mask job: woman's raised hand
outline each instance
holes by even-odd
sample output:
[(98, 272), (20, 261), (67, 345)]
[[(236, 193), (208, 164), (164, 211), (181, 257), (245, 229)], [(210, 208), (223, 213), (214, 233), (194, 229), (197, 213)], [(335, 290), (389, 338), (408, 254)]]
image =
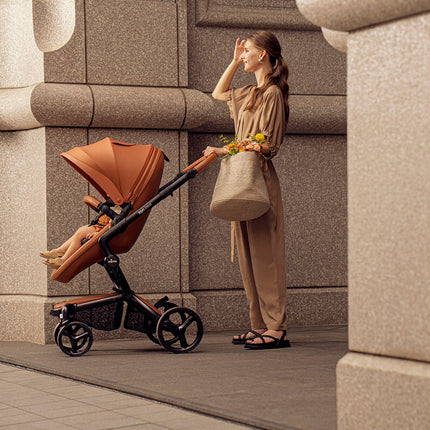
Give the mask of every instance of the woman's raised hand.
[(240, 38), (237, 38), (235, 46), (234, 55), (234, 61), (241, 61), (241, 57), (245, 49), (245, 47), (244, 46), (246, 41), (244, 40), (241, 41)]

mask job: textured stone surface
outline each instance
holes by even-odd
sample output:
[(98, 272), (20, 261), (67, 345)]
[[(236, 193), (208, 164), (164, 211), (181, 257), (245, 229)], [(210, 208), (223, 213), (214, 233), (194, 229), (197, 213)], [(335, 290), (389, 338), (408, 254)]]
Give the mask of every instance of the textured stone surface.
[(187, 0), (176, 0), (175, 2), (177, 6), (177, 31), (178, 45), (177, 49), (178, 61), (178, 87), (188, 87), (188, 35), (187, 16), (188, 12), (187, 5)]
[(12, 340), (28, 341), (41, 344), (45, 342), (45, 298), (33, 295), (0, 295), (0, 339), (8, 341)]
[(330, 29), (344, 31), (349, 31), (409, 16), (430, 10), (430, 2), (427, 0), (364, 0), (360, 1), (330, 0), (297, 0), (297, 5), (301, 13), (308, 19), (316, 25)]
[(235, 330), (248, 330), (250, 326), (248, 314), (248, 306), (244, 291), (235, 290), (209, 291), (199, 291), (193, 292), (197, 300), (197, 312), (201, 317), (206, 331)]
[(179, 129), (184, 121), (185, 113), (184, 97), (179, 89), (168, 89), (160, 90), (156, 88), (139, 88), (115, 86), (92, 86), (92, 90), (94, 95), (94, 118), (92, 122), (92, 127), (143, 128), (151, 129), (158, 128), (163, 128), (162, 124), (166, 124), (166, 128)]
[(35, 86), (31, 95), (31, 109), (33, 114), (38, 121), (45, 126), (56, 126), (85, 127), (90, 125), (93, 115), (93, 98), (89, 86), (81, 85), (49, 84), (42, 83)]
[(349, 353), (339, 361), (337, 368), (338, 430), (366, 430), (399, 429), (427, 430), (430, 420), (430, 365), (426, 363), (395, 359), (391, 358)]
[(214, 104), (213, 99), (200, 91), (188, 89), (119, 86), (40, 83), (30, 87), (6, 89), (0, 89), (0, 130), (18, 130), (43, 126), (80, 127), (136, 128), (147, 129), (184, 129), (195, 128), (206, 122), (211, 120)]
[(90, 0), (86, 2), (87, 44), (87, 74), (89, 83), (102, 84), (137, 85), (160, 86), (178, 86), (177, 18), (176, 3), (169, 1), (158, 1)]
[(315, 26), (301, 15), (296, 6), (294, 0), (271, 0), (245, 1), (235, 0), (231, 1), (217, 0), (200, 0), (196, 2), (196, 26), (231, 27), (248, 27), (274, 28), (308, 30), (316, 30)]
[(68, 42), (74, 31), (75, 25), (75, 0), (57, 0), (54, 2), (50, 2), (42, 0), (36, 1), (32, 4), (33, 20), (33, 30), (36, 43), (40, 51), (46, 52), (58, 50)]
[(0, 38), (1, 42), (0, 49), (0, 88), (8, 88), (28, 86), (43, 80), (43, 55), (37, 48), (33, 33), (32, 0), (15, 0), (17, 1), (2, 2), (0, 9), (0, 21), (2, 24), (0, 28)]
[(289, 327), (306, 326), (320, 326), (348, 324), (348, 298), (347, 287), (323, 288), (311, 288), (287, 288), (287, 322)]
[(196, 127), (207, 121), (209, 113), (212, 107), (212, 101), (208, 96), (198, 91), (186, 89), (164, 88), (140, 88), (120, 86), (91, 86), (94, 99), (94, 116), (91, 127), (129, 128), (160, 129), (176, 129)]
[[(67, 83), (86, 83), (86, 59), (85, 36), (85, 9), (84, 0), (74, 0), (75, 7), (75, 11), (69, 13), (74, 13), (74, 30), (72, 35), (65, 45), (56, 50), (44, 53), (44, 82)], [(50, 2), (54, 4), (57, 2)]]
[[(346, 288), (287, 288), (287, 305), (286, 310), (288, 327), (309, 326), (338, 325), (347, 323), (347, 292)], [(249, 310), (244, 290), (203, 291), (192, 291), (197, 300), (197, 310), (202, 319), (205, 329), (209, 331), (232, 330), (246, 330), (250, 328), (248, 314)]]
[(46, 270), (39, 260), (38, 254), (46, 245), (47, 214), (46, 185), (46, 159), (44, 143), (45, 133), (43, 129), (37, 129), (28, 131), (1, 133), (0, 138), (0, 197), (2, 204), (0, 214), (0, 249), (2, 249), (2, 269), (0, 273), (0, 294), (46, 294)]
[(342, 52), (346, 52), (347, 50), (347, 40), (348, 34), (347, 32), (335, 31), (324, 28), (322, 28), (322, 31), (324, 36), (328, 43), (336, 49)]
[(430, 14), (425, 14), (354, 33), (348, 42), (349, 72), (349, 92), (348, 96), (349, 134), (349, 270), (350, 292), (350, 347), (357, 351), (430, 361), (430, 298), (427, 289), (430, 272), (429, 257), (430, 169), (430, 149), (428, 144), (430, 132), (428, 113), (430, 109), (430, 85), (428, 79), (430, 64)]
[[(87, 133), (85, 129), (73, 128), (46, 128), (45, 142), (39, 143), (42, 147), (46, 146), (46, 186), (47, 224), (47, 244), (46, 249), (52, 249), (58, 247), (65, 241), (81, 226), (89, 223), (89, 208), (82, 202), (83, 197), (89, 193), (89, 185), (80, 175), (63, 160), (60, 154), (77, 146), (87, 145)], [(84, 295), (90, 292), (88, 284), (89, 280), (87, 271), (84, 271), (67, 284), (63, 284), (48, 280), (48, 295)], [(53, 270), (44, 266), (38, 261), (43, 268), (49, 278)], [(38, 252), (43, 251), (42, 244), (37, 244)], [(35, 258), (42, 260), (36, 253)]]
[(190, 129), (195, 128), (200, 125), (211, 121), (211, 118), (214, 107), (214, 102), (212, 97), (201, 92), (196, 90), (191, 90), (187, 89), (182, 91), (185, 99), (186, 115), (184, 118), (184, 121), (181, 127), (183, 129)]
[(0, 130), (4, 131), (19, 130), (25, 130), (40, 127), (41, 125), (34, 116), (31, 109), (31, 98), (34, 86), (28, 86), (30, 87), (16, 88), (0, 88)]

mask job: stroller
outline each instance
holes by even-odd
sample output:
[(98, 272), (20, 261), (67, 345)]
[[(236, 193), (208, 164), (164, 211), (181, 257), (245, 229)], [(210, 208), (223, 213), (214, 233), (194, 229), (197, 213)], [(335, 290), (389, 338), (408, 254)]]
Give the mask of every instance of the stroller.
[(151, 341), (174, 353), (188, 352), (197, 347), (203, 337), (203, 324), (197, 313), (191, 309), (174, 305), (166, 296), (153, 305), (132, 291), (120, 267), (118, 254), (128, 252), (137, 240), (152, 208), (192, 178), (216, 158), (214, 154), (207, 158), (202, 157), (179, 173), (174, 178), (159, 189), (166, 157), (162, 151), (151, 145), (137, 145), (106, 138), (91, 145), (72, 149), (60, 155), (95, 188), (106, 201), (101, 201), (92, 196), (84, 196), (84, 202), (99, 214), (107, 214), (111, 221), (90, 239), (82, 241), (82, 246), (56, 270), (50, 275), (52, 279), (66, 284), (79, 273), (93, 264), (98, 263), (104, 267), (113, 283), (113, 293), (76, 299), (57, 304), (51, 311), (51, 315), (58, 317), (59, 321), (54, 332), (55, 342), (64, 353), (70, 356), (80, 356), (89, 351), (93, 342), (93, 335), (90, 327), (100, 330), (114, 330), (120, 328), (123, 319), (124, 301), (126, 305), (124, 328), (145, 333)]

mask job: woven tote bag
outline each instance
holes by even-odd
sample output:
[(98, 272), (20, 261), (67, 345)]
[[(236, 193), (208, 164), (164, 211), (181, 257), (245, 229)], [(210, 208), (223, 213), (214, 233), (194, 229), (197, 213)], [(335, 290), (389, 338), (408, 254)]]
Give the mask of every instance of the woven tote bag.
[(230, 221), (241, 221), (255, 219), (267, 212), (269, 208), (270, 204), (267, 188), (259, 162), (257, 153), (252, 151), (245, 151), (222, 159), (220, 169), (214, 190), (210, 207), (210, 211), (213, 216)]

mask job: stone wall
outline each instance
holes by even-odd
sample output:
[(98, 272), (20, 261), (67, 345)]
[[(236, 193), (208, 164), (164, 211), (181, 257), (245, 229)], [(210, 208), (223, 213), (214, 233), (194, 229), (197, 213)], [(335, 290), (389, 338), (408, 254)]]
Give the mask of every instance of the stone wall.
[(348, 73), (348, 230), (349, 326), (349, 353), (337, 364), (338, 430), (428, 429), (430, 420), (430, 297), (428, 293), (430, 274), (429, 256), (430, 230), (429, 218), (430, 208), (430, 150), (429, 145), (430, 125), (428, 114), (430, 107), (430, 1), (370, 0), (360, 2), (329, 0), (310, 1), (298, 0), (299, 9), (316, 24), (328, 29), (329, 37), (335, 40), (347, 39)]
[[(275, 161), (282, 185), (285, 211), (288, 293), (288, 317), (290, 325), (340, 324), (346, 322), (347, 249), (346, 190), (346, 56), (329, 46), (318, 28), (302, 17), (293, 1), (250, 0), (246, 1), (203, 0), (152, 1), (110, 0), (58, 0), (54, 2), (20, 0), (0, 3), (2, 49), (0, 67), (0, 158), (2, 165), (0, 192), (3, 203), (0, 219), (0, 244), (5, 254), (0, 279), (0, 339), (51, 342), (54, 319), (49, 316), (50, 306), (69, 297), (110, 292), (111, 284), (103, 269), (96, 264), (65, 285), (50, 281), (48, 269), (40, 263), (38, 253), (61, 243), (91, 216), (81, 198), (94, 190), (59, 157), (63, 151), (108, 137), (140, 144), (151, 143), (163, 149), (170, 159), (163, 177), (165, 182), (198, 157), (208, 144), (218, 144), (218, 136), (235, 132), (226, 105), (212, 101), (209, 95), (230, 59), (236, 37), (243, 37), (262, 27), (273, 31), (280, 40), (290, 68), (291, 118), (282, 150)], [(230, 224), (210, 217), (208, 209), (218, 167), (213, 164), (173, 196), (154, 208), (141, 236), (131, 252), (121, 257), (121, 266), (132, 288), (151, 300), (168, 294), (174, 301), (196, 307), (208, 331), (248, 328), (247, 308), (237, 263), (230, 264)], [(253, 82), (254, 77), (239, 70), (233, 85), (238, 86)], [(128, 332), (113, 335), (130, 336)]]

